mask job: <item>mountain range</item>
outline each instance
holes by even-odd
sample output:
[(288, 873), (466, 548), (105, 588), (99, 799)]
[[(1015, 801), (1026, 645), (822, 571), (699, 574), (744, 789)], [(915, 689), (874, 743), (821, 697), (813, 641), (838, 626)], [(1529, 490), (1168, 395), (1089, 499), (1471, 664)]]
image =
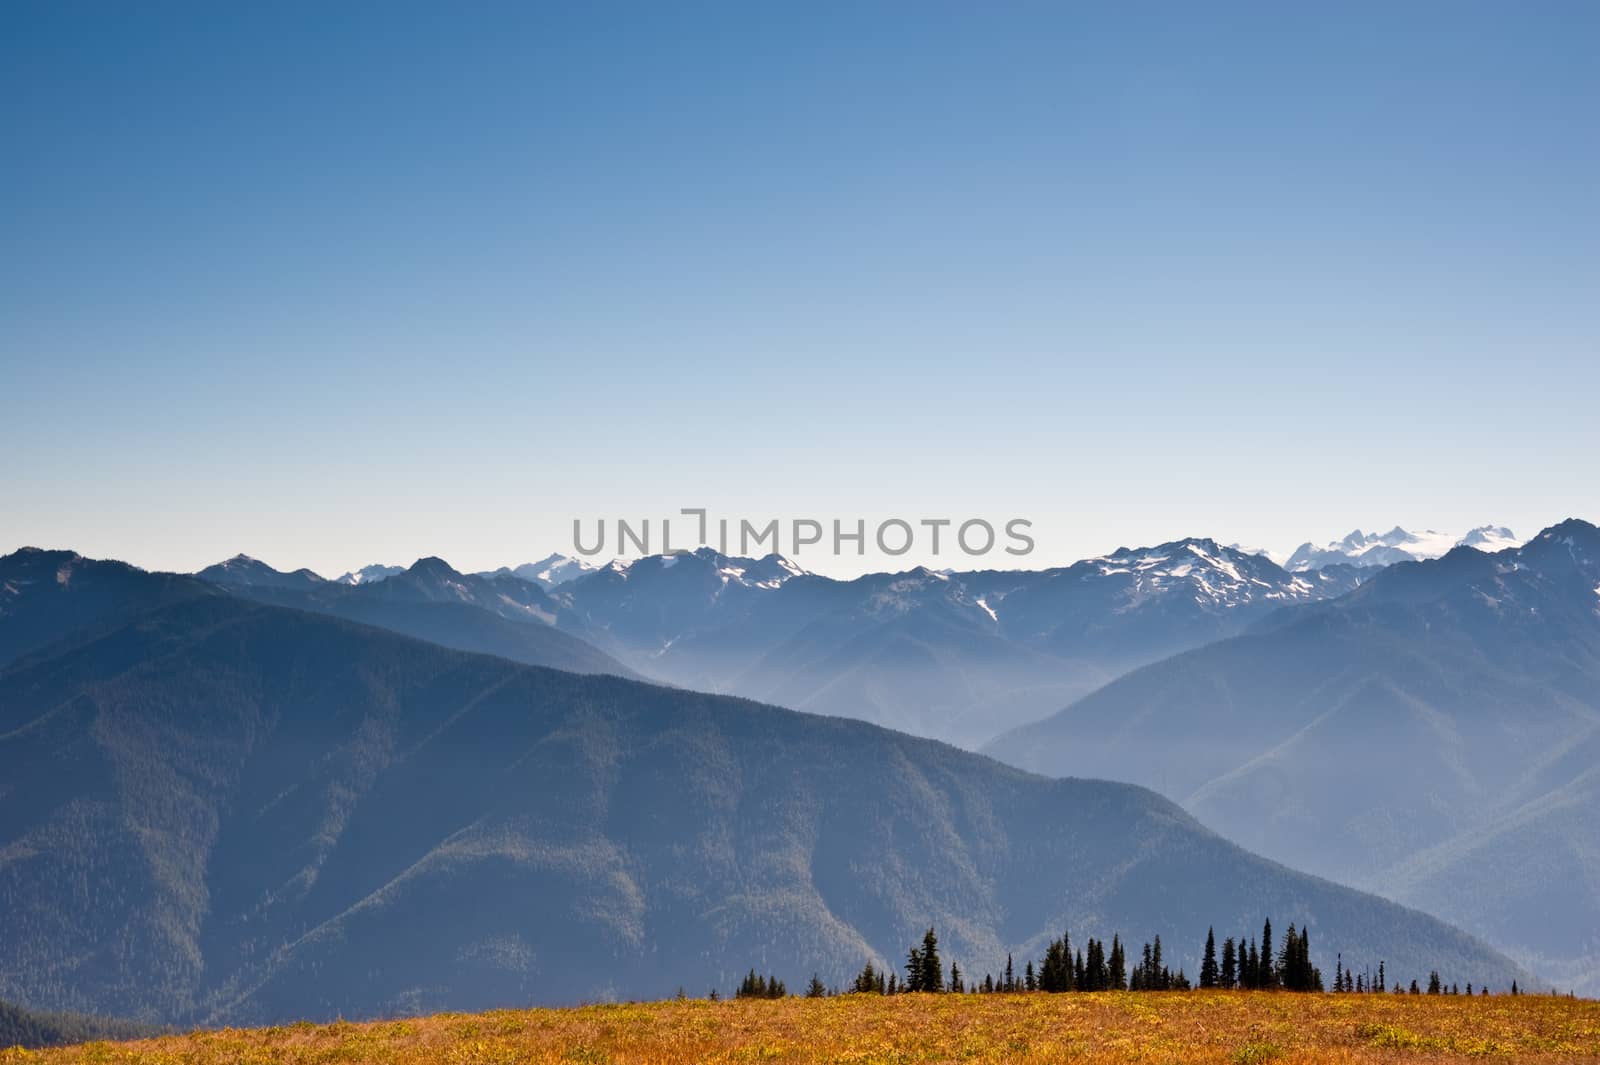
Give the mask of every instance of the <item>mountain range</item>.
[[(709, 548), (596, 566), (562, 555), (473, 575), (483, 582), (521, 581), (549, 594), (520, 620), (541, 619), (590, 646), (614, 664), (602, 668), (705, 691), (736, 694), (799, 709), (857, 718), (976, 749), (1012, 728), (1043, 718), (1139, 666), (1243, 632), (1278, 608), (1342, 596), (1385, 565), (1444, 553), (1454, 543), (1489, 549), (1517, 543), (1508, 529), (1486, 525), (1461, 537), (1396, 529), (1382, 535), (1358, 532), (1320, 549), (1305, 543), (1283, 567), (1261, 554), (1198, 537), (1138, 548), (1041, 571), (932, 571), (925, 568), (839, 580), (819, 576), (776, 554), (757, 559), (728, 556)], [(296, 587), (317, 602), (331, 599), (308, 571), (268, 576), (234, 559), (199, 575), (284, 601), (281, 589)], [(340, 580), (372, 586), (411, 572), (374, 565)], [(521, 661), (563, 667), (540, 653), (511, 655)], [(451, 646), (504, 653), (481, 643), (457, 640)], [(436, 639), (439, 630), (401, 629)]]
[(679, 686), (741, 695), (798, 709), (861, 719), (972, 748), (1011, 727), (1046, 715), (1138, 665), (1233, 634), (1279, 607), (1343, 594), (1358, 585), (1364, 570), (1331, 566), (1310, 574), (1292, 575), (1267, 559), (1219, 546), (1209, 539), (1188, 539), (1145, 549), (1125, 549), (1067, 567), (1038, 571), (935, 572), (922, 567), (843, 581), (812, 574), (776, 554), (757, 559), (724, 556), (709, 548), (609, 565), (553, 589), (557, 627), (589, 642), (644, 676)]
[(1433, 531), (1409, 531), (1397, 526), (1386, 533), (1367, 533), (1356, 529), (1340, 540), (1319, 546), (1306, 542), (1296, 549), (1284, 565), (1291, 572), (1305, 572), (1331, 565), (1352, 565), (1362, 567), (1382, 567), (1401, 562), (1416, 561), (1441, 557), (1455, 547), (1467, 546), (1490, 553), (1518, 546), (1522, 543), (1508, 528), (1490, 525), (1478, 527), (1461, 536)]
[(266, 602), (364, 622), (452, 648), (501, 656), (519, 662), (578, 672), (633, 676), (633, 671), (581, 639), (554, 627), (562, 606), (551, 599), (539, 585), (510, 575), (461, 574), (439, 558), (429, 557), (381, 580), (327, 581), (306, 570), (284, 575), (255, 560), (240, 556), (198, 572), (196, 577), (229, 592)]
[(1460, 546), (1437, 560), (1391, 565), (1346, 596), (1269, 615), (1245, 633), (1134, 671), (1054, 715), (995, 740), (986, 750), (1009, 763), (1048, 774), (1092, 772), (1157, 788), (1229, 837), (1278, 860), (1389, 895), (1466, 926), (1563, 986), (1600, 992), (1600, 529), (1572, 519), (1545, 530), (1523, 546), (1490, 554)]
[[(1237, 633), (1279, 607), (1343, 595), (1373, 571), (1335, 564), (1297, 575), (1258, 555), (1197, 538), (1117, 552), (1064, 567), (1039, 571), (912, 571), (872, 574), (846, 581), (819, 576), (776, 554), (757, 559), (727, 556), (707, 547), (579, 571), (584, 564), (557, 556), (514, 569), (463, 575), (439, 559), (425, 559), (394, 575), (349, 586), (302, 571), (286, 575), (242, 556), (199, 572), (198, 577), (263, 600), (354, 618), (466, 650), (501, 654), (530, 664), (637, 676), (698, 690), (734, 694), (794, 708), (864, 720), (973, 748), (1013, 727), (1045, 716), (1139, 665)], [(540, 623), (582, 643), (518, 648), (536, 637), (524, 630), (483, 637), (481, 616), (470, 638), (444, 625), (434, 610), (427, 625), (397, 614), (396, 601), (468, 603), (511, 622)]]
[[(1214, 834), (1170, 802), (1136, 785), (1036, 777), (963, 750), (864, 724), (606, 676), (553, 670), (450, 649), (335, 616), (280, 606), (196, 580), (115, 569), (65, 553), (27, 552), (0, 560), (8, 591), (1, 617), (70, 618), (79, 626), (0, 662), (0, 995), (34, 1008), (88, 1010), (168, 1023), (238, 1023), (664, 995), (679, 987), (730, 986), (749, 965), (840, 982), (868, 959), (890, 966), (929, 923), (968, 972), (998, 971), (1007, 953), (1036, 954), (1050, 934), (1164, 936), (1172, 960), (1193, 970), (1206, 927), (1253, 934), (1265, 916), (1310, 927), (1317, 958), (1386, 963), (1393, 979), (1440, 969), (1451, 979), (1503, 986), (1528, 974), (1471, 936), (1416, 911), (1267, 862)], [(426, 565), (417, 578), (476, 588)], [(63, 572), (51, 581), (14, 579), (14, 574)]]

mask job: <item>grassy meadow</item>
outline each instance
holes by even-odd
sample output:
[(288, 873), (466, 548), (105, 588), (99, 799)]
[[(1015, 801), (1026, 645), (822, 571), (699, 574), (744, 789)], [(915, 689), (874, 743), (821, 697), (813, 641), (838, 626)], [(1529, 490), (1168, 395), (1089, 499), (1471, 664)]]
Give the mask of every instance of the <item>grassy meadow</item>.
[(1427, 1062), (1490, 1059), (1506, 1061), (1600, 1061), (1600, 1002), (1535, 996), (1500, 997), (1206, 993), (846, 996), (821, 999), (683, 1001), (457, 1014), (365, 1023), (299, 1024), (261, 1029), (204, 1031), (124, 1043), (92, 1043), (50, 1051), (0, 1050), (0, 1065), (104, 1063), (143, 1065), (309, 1065), (313, 1063), (380, 1062), (401, 1065), (530, 1065), (548, 1063), (875, 1063), (974, 1062), (1192, 1063)]

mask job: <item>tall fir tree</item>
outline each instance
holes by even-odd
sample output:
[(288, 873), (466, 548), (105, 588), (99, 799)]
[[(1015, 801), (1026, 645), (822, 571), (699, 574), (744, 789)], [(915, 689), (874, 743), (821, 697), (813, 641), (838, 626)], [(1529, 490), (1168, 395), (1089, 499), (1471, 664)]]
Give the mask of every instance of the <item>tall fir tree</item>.
[(1218, 967), (1214, 934), (1214, 929), (1208, 928), (1208, 934), (1203, 953), (1203, 958), (1199, 978), (1200, 982), (1199, 986), (1203, 989), (1209, 989), (1217, 987)]
[(1257, 975), (1257, 986), (1262, 989), (1270, 990), (1275, 986), (1274, 971), (1273, 939), (1270, 917), (1264, 921), (1261, 943), (1259, 950), (1259, 961)]
[(944, 974), (938, 951), (937, 938), (934, 928), (930, 926), (924, 936), (921, 953), (922, 972), (919, 990), (927, 992), (940, 992), (944, 990)]

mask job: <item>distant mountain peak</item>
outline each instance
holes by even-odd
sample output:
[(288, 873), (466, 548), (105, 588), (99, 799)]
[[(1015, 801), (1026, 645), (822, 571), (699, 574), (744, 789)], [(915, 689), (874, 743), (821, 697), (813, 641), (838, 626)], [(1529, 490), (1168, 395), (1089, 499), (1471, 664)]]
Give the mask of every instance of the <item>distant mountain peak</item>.
[(409, 575), (438, 578), (458, 578), (463, 576), (443, 559), (437, 556), (426, 556), (415, 561), (405, 572)]
[(513, 568), (503, 567), (485, 576), (511, 576), (537, 585), (548, 590), (598, 570), (596, 566), (588, 561), (559, 553), (552, 553), (537, 561), (522, 564)]
[(807, 571), (783, 555), (770, 553), (760, 558), (727, 555), (708, 545), (701, 545), (696, 548), (630, 559), (616, 559), (594, 572), (627, 579), (646, 580), (651, 576), (670, 571), (686, 563), (690, 564), (693, 572), (708, 577), (715, 575), (725, 585), (773, 590), (794, 577), (809, 575)]
[(309, 569), (303, 568), (290, 572), (279, 571), (268, 564), (243, 553), (238, 554), (197, 572), (195, 576), (216, 585), (275, 587), (305, 587), (325, 583), (325, 579)]
[(336, 579), (337, 583), (348, 585), (359, 585), (372, 584), (406, 572), (404, 567), (394, 565), (372, 564), (346, 573)]
[(1467, 546), (1489, 553), (1520, 546), (1521, 542), (1507, 527), (1490, 525), (1480, 526), (1460, 536), (1431, 529), (1408, 530), (1398, 525), (1384, 533), (1368, 533), (1358, 528), (1339, 540), (1320, 545), (1309, 542), (1301, 544), (1284, 565), (1290, 572), (1306, 572), (1337, 564), (1347, 564), (1365, 568), (1386, 566), (1401, 562), (1440, 558), (1457, 546)]
[(1492, 553), (1520, 546), (1522, 542), (1508, 527), (1486, 525), (1472, 529), (1459, 540), (1457, 546), (1471, 547), (1486, 553)]

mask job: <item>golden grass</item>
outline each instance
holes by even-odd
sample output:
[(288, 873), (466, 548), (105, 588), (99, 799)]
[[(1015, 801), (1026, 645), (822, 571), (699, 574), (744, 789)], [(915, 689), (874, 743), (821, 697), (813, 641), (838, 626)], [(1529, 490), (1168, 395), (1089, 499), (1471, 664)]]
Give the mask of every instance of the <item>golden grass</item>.
[(133, 1063), (137, 1065), (310, 1065), (375, 1062), (403, 1065), (539, 1065), (559, 1063), (863, 1063), (988, 1062), (1021, 1065), (1068, 1062), (1102, 1065), (1125, 1062), (1245, 1065), (1316, 1063), (1439, 1062), (1476, 1059), (1528, 1062), (1600, 1061), (1600, 1002), (1539, 997), (1254, 994), (1209, 992), (1158, 994), (931, 996), (848, 996), (818, 1000), (670, 1002), (440, 1015), (408, 1020), (209, 1031), (120, 1044), (98, 1043), (47, 1051), (0, 1050), (0, 1064)]

